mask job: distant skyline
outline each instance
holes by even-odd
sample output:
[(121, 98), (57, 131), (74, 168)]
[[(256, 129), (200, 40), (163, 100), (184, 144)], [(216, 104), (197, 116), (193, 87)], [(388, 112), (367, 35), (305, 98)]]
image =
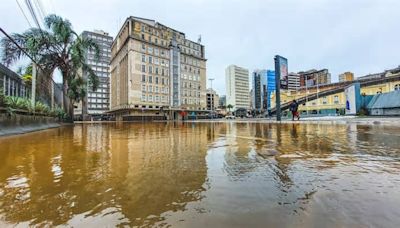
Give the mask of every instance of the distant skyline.
[[(400, 44), (398, 40), (400, 33), (398, 28), (400, 1), (394, 0), (302, 0), (250, 0), (246, 1), (234, 0), (176, 0), (162, 1), (136, 0), (130, 1), (116, 0), (112, 1), (98, 0), (83, 1), (73, 0), (40, 0), (46, 13), (55, 13), (70, 20), (78, 34), (85, 30), (99, 29), (109, 32), (114, 38), (127, 17), (134, 16), (152, 19), (185, 33), (187, 38), (197, 42), (198, 35), (202, 35), (202, 44), (206, 47), (207, 69), (207, 78), (214, 78), (213, 87), (219, 94), (225, 95), (225, 68), (232, 64), (247, 68), (251, 72), (256, 69), (274, 69), (274, 56), (278, 54), (287, 58), (289, 72), (294, 72), (325, 68), (329, 69), (333, 81), (338, 81), (338, 75), (346, 71), (354, 72), (356, 77), (383, 71), (400, 65)], [(0, 26), (9, 33), (21, 32), (30, 28), (15, 0), (6, 0), (0, 6), (2, 16)], [(23, 0), (18, 1), (28, 14)]]

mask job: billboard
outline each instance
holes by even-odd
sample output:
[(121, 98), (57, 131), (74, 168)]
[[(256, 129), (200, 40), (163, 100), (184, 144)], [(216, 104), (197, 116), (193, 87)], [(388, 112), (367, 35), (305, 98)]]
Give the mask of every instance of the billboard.
[(360, 108), (361, 101), (360, 90), (360, 85), (359, 83), (355, 83), (345, 89), (346, 105), (345, 115), (356, 115)]
[(277, 55), (275, 57), (275, 70), (276, 78), (277, 76), (280, 80), (281, 88), (286, 89), (287, 89), (288, 81), (288, 63), (287, 59), (281, 56)]

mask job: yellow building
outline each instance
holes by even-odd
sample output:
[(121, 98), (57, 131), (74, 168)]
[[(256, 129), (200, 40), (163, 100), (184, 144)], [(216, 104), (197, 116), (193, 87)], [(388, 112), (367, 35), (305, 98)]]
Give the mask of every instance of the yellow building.
[[(309, 113), (318, 114), (316, 113), (325, 114), (332, 114), (336, 113), (336, 109), (343, 110), (346, 106), (346, 98), (344, 92), (339, 93), (327, 96), (323, 96), (317, 99), (307, 102), (303, 105), (299, 105), (299, 113)], [(361, 95), (373, 95), (381, 93), (385, 93), (390, 92), (396, 90), (400, 90), (400, 78), (399, 80), (365, 87), (361, 87)], [(306, 90), (301, 90), (299, 91), (281, 91), (281, 99), (282, 103), (286, 103), (306, 96)], [(271, 108), (275, 108), (275, 94), (272, 94), (271, 99)], [(317, 93), (315, 89), (309, 90), (307, 94), (310, 95)], [(320, 92), (326, 90), (321, 88)], [(328, 87), (326, 88), (330, 89), (333, 87)]]

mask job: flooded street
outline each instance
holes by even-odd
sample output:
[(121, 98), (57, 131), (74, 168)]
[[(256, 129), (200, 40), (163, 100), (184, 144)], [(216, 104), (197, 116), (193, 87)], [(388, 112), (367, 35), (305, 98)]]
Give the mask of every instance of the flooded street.
[(353, 124), (348, 125), (245, 123), (130, 123), (80, 124), (23, 135), (0, 138), (0, 227), (53, 226), (78, 227), (112, 227), (116, 226), (163, 227), (384, 227), (398, 227), (400, 221), (400, 128), (388, 126), (365, 126)]

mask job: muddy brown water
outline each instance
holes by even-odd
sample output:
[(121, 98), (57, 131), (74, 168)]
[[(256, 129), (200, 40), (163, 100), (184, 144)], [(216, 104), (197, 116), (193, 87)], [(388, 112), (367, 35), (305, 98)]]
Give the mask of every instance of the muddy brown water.
[(23, 135), (0, 138), (0, 227), (52, 226), (81, 227), (112, 227), (116, 226), (165, 227), (400, 227), (400, 128), (385, 126), (295, 124), (229, 123), (130, 123), (80, 124)]

